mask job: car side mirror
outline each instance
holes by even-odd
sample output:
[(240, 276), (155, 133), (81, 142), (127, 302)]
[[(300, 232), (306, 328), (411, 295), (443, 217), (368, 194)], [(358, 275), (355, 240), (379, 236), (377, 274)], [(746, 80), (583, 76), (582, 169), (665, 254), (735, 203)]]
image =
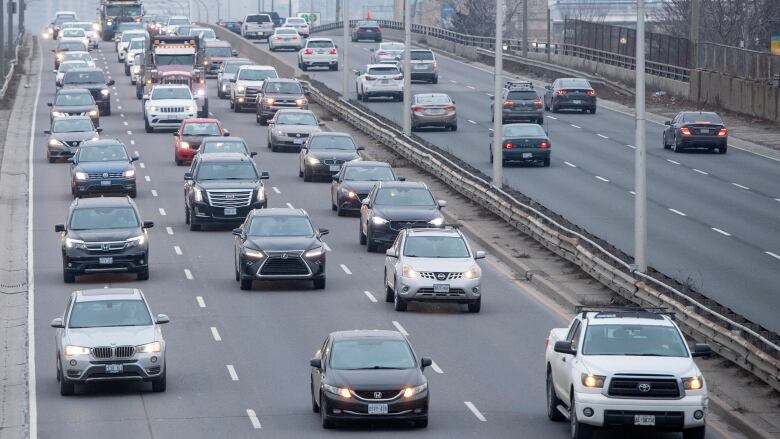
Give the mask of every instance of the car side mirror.
[(364, 198), (366, 199), (361, 200), (361, 204), (364, 205), (368, 206), (370, 203), (370, 199), (368, 198)]
[(99, 127), (95, 129), (96, 132), (101, 133), (103, 130), (103, 128), (101, 127)]
[(395, 258), (397, 257), (393, 249), (388, 249), (385, 254), (386, 256)]
[(365, 150), (365, 147), (361, 146), (357, 146), (356, 150), (359, 151)]
[(254, 157), (259, 153), (252, 151), (254, 152), (250, 152), (249, 155), (250, 157)]
[(669, 126), (671, 125), (671, 121), (666, 121), (665, 120), (664, 125)]
[(147, 100), (149, 99), (149, 95), (147, 94), (143, 94), (142, 96), (142, 100)]
[(228, 130), (224, 130), (223, 132), (223, 136), (226, 137), (230, 136), (230, 131)]
[(64, 224), (58, 224), (54, 226), (54, 228), (55, 232), (59, 233), (67, 231), (66, 230)]
[(179, 135), (178, 131), (176, 131), (172, 133), (172, 136), (177, 137)]
[(360, 71), (356, 71), (355, 74), (355, 76), (359, 76), (363, 73)]
[(324, 126), (325, 124), (324, 122), (320, 121), (319, 123), (318, 121), (318, 126)]
[(51, 134), (51, 130), (49, 129), (43, 131), (45, 135), (46, 134)]
[(422, 357), (420, 361), (420, 366), (422, 371), (423, 370), (427, 367), (429, 367), (433, 364), (432, 359), (431, 359), (427, 357)]
[(547, 90), (552, 90), (552, 86), (550, 85), (545, 85), (545, 87), (543, 87)]
[(339, 180), (339, 175), (333, 175), (331, 179), (333, 180), (331, 181), (335, 181), (338, 182)]
[(266, 180), (270, 177), (268, 172), (264, 171), (261, 173), (260, 179)]
[(240, 228), (236, 228), (232, 230), (232, 234), (236, 236), (241, 236), (242, 234), (242, 229)]
[(704, 357), (706, 358), (712, 355), (712, 351), (711, 347), (707, 344), (703, 343), (696, 343), (692, 352), (692, 357), (696, 358), (697, 357)]
[(144, 221), (143, 224), (143, 228), (146, 229), (153, 228), (154, 226), (154, 222), (152, 221)]
[(554, 352), (570, 355), (576, 355), (577, 351), (573, 347), (571, 341), (562, 340), (564, 341), (557, 341), (554, 346)]
[(50, 324), (52, 328), (64, 328), (63, 318), (56, 318), (52, 320)]
[(401, 176), (397, 177), (397, 181), (406, 181), (406, 178), (404, 177), (399, 177)]
[(489, 135), (490, 138), (493, 138), (494, 137), (494, 133), (492, 132), (490, 132)]
[(74, 164), (78, 164), (78, 159), (77, 159), (74, 157), (69, 157), (65, 160)]
[(186, 172), (184, 175), (184, 179), (185, 181), (189, 181), (193, 179), (192, 174), (191, 172)]
[(112, 87), (115, 83), (116, 82), (112, 79), (110, 80), (105, 84)]
[(47, 106), (52, 107), (53, 105), (53, 103), (52, 102), (48, 102), (47, 105)]
[(170, 322), (170, 319), (168, 315), (164, 314), (158, 314), (157, 316), (156, 323), (159, 324), (166, 324)]
[(317, 369), (321, 369), (322, 365), (321, 360), (320, 358), (314, 358), (310, 360), (310, 366)]
[(477, 251), (474, 258), (475, 260), (478, 259), (484, 259), (486, 256), (486, 252), (482, 251)]
[(140, 157), (138, 153), (135, 153), (131, 156), (130, 161), (133, 162), (137, 161), (141, 158)]
[(329, 233), (329, 229), (320, 228), (319, 230), (318, 228), (318, 234), (321, 236), (328, 235)]
[(438, 200), (438, 207), (441, 208), (446, 207), (447, 203), (445, 200)]

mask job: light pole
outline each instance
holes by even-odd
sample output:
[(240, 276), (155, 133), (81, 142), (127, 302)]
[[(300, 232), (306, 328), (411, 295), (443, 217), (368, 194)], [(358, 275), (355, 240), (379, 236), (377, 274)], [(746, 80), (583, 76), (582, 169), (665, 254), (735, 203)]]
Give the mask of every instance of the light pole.
[(528, 53), (528, 0), (523, 0), (523, 19), (522, 42), (523, 46), (522, 51), (522, 56), (527, 59)]
[(503, 61), (503, 40), (504, 2), (501, 0), (496, 0), (496, 19), (495, 42), (494, 86), (493, 109), (493, 128), (492, 155), (493, 159), (492, 170), (492, 185), (497, 188), (501, 188), (503, 180), (502, 173), (503, 169), (502, 134), (503, 120), (502, 122), (503, 104), (501, 99), (503, 87), (502, 83)]
[(342, 96), (346, 99), (348, 99), (349, 87), (349, 80), (350, 72), (348, 60), (349, 38), (349, 0), (343, 0), (342, 3), (343, 38), (342, 51), (342, 63)]
[(644, 20), (645, 6), (644, 0), (637, 0), (636, 52), (635, 115), (636, 113), (635, 136), (636, 149), (635, 154), (635, 250), (634, 262), (637, 270), (641, 272), (647, 272), (646, 250), (647, 236), (647, 225), (646, 210), (647, 204), (646, 195), (646, 143), (645, 120), (645, 24)]
[(411, 48), (411, 0), (404, 0), (404, 45), (403, 76), (403, 133), (407, 136), (411, 136), (411, 56), (410, 52)]

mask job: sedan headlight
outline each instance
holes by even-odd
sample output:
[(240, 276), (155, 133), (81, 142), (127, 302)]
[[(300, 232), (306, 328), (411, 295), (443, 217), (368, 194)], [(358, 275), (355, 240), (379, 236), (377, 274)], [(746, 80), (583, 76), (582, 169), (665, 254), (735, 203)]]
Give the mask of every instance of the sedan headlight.
[(99, 111), (97, 110), (90, 110), (88, 114), (89, 116), (94, 118), (99, 116)]
[(66, 345), (64, 349), (64, 355), (67, 356), (90, 355), (91, 349), (86, 347), (74, 346), (70, 345)]
[(136, 346), (136, 353), (157, 353), (161, 352), (161, 348), (162, 346), (160, 341), (153, 342), (138, 346)]
[(437, 218), (430, 221), (428, 223), (435, 226), (442, 226), (440, 225), (444, 224), (444, 218), (440, 218)]
[(357, 194), (356, 193), (352, 191), (348, 191), (346, 194), (346, 197), (351, 199), (355, 199), (357, 196)]
[(309, 165), (316, 165), (320, 163), (320, 161), (318, 158), (309, 156), (306, 160)]
[(581, 378), (583, 386), (590, 388), (603, 388), (606, 376), (582, 373)]
[(107, 89), (102, 89), (101, 91), (101, 95), (104, 96), (108, 96), (109, 94), (109, 90)]
[(189, 106), (188, 109), (189, 112), (197, 112), (197, 106), (192, 105), (194, 106)]
[(695, 376), (691, 377), (686, 377), (682, 379), (683, 385), (686, 390), (698, 390), (702, 389), (704, 384), (703, 377), (699, 376)]
[(131, 238), (127, 240), (128, 246), (139, 246), (143, 245), (146, 241), (146, 236), (142, 234), (142, 235), (137, 236)]
[(481, 277), (481, 269), (476, 265), (474, 265), (468, 269), (464, 274), (465, 278), (468, 279), (475, 279)]
[(51, 146), (64, 146), (64, 144), (60, 141), (56, 139), (50, 139), (48, 143), (50, 147)]
[(135, 171), (134, 169), (131, 169), (124, 171), (123, 176), (127, 178), (131, 178), (135, 176)]
[(418, 275), (416, 271), (410, 266), (408, 265), (404, 265), (402, 269), (402, 277), (409, 278), (416, 278)]
[(323, 383), (323, 388), (328, 392), (333, 394), (338, 395), (344, 398), (349, 398), (351, 397), (351, 393), (349, 389), (347, 388), (341, 388), (326, 384)]
[(305, 257), (310, 258), (315, 258), (320, 257), (323, 253), (324, 252), (322, 247), (317, 247), (317, 248), (310, 250), (305, 253)]
[(388, 220), (385, 219), (381, 217), (375, 216), (374, 215), (371, 219), (373, 224), (378, 225), (382, 225), (388, 223)]
[(408, 387), (404, 388), (404, 391), (403, 396), (405, 398), (410, 398), (426, 390), (427, 388), (427, 382), (423, 384), (415, 387)]
[(276, 131), (276, 135), (280, 136), (284, 136), (285, 134), (285, 132), (281, 129), (277, 129)]
[(205, 90), (203, 89), (198, 89), (196, 93), (199, 96), (205, 96)]
[(87, 180), (88, 178), (88, 174), (84, 172), (79, 171), (75, 173), (75, 176), (76, 180), (81, 180), (79, 181)]
[(261, 259), (265, 257), (264, 253), (258, 250), (256, 250), (245, 248), (243, 251), (244, 255), (249, 258), (254, 259)]
[(190, 144), (188, 142), (184, 141), (180, 143), (180, 148), (183, 149), (188, 149), (190, 148)]
[(70, 238), (66, 238), (65, 240), (65, 244), (66, 248), (86, 248), (83, 240), (74, 239)]
[(54, 117), (62, 117), (67, 116), (67, 114), (62, 112), (54, 111), (53, 110), (51, 114), (53, 118)]
[(239, 85), (235, 87), (235, 92), (238, 93), (244, 93), (246, 88), (243, 86)]
[(304, 98), (298, 98), (300, 99), (296, 99), (295, 102), (297, 106), (303, 106), (307, 104), (307, 100)]

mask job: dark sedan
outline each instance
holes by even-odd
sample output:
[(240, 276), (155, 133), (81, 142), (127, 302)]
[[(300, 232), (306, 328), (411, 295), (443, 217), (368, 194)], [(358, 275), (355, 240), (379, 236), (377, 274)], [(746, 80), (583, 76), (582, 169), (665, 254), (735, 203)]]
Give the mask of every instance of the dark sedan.
[(54, 54), (54, 68), (55, 70), (59, 68), (59, 64), (64, 60), (64, 53), (67, 52), (79, 51), (88, 52), (89, 50), (87, 46), (83, 42), (79, 41), (69, 41), (59, 41), (56, 48), (51, 50)]
[(404, 228), (411, 228), (438, 227), (444, 224), (444, 218), (440, 210), (447, 203), (443, 200), (435, 200), (433, 195), (424, 183), (416, 182), (377, 182), (367, 197), (362, 200), (359, 234), (360, 244), (367, 245), (368, 252), (376, 252), (379, 245), (388, 245), (394, 242), (400, 230)]
[[(510, 163), (516, 163), (533, 164), (540, 163), (545, 167), (550, 166), (551, 144), (550, 140), (543, 128), (539, 124), (521, 123), (516, 124), (508, 124), (503, 126), (502, 147), (502, 165), (504, 166)], [(493, 155), (492, 144), (489, 145), (490, 157), (490, 162), (493, 163), (494, 157)], [(494, 136), (491, 132), (490, 137)]]
[(129, 157), (125, 145), (116, 139), (102, 139), (82, 143), (72, 160), (71, 171), (71, 190), (73, 197), (88, 195), (119, 194), (126, 194), (133, 198), (137, 196), (136, 173), (133, 163), (140, 158), (136, 153)]
[(377, 42), (382, 42), (382, 32), (378, 22), (371, 20), (364, 21), (358, 21), (351, 32), (351, 38), (353, 42), (356, 42), (367, 39)]
[(387, 162), (367, 161), (357, 161), (344, 164), (338, 174), (332, 177), (331, 192), (331, 207), (339, 216), (343, 216), (348, 212), (358, 212), (361, 207), (361, 200), (368, 197), (368, 193), (378, 181), (403, 181), (404, 179), (396, 176), (391, 166)]
[(73, 88), (77, 88), (89, 90), (99, 108), (101, 115), (111, 116), (111, 93), (108, 87), (116, 84), (113, 79), (107, 81), (103, 71), (98, 68), (80, 68), (68, 71), (64, 76), (62, 81), (64, 89)]
[(49, 163), (53, 163), (60, 158), (69, 158), (73, 156), (83, 141), (90, 140), (97, 140), (103, 128), (95, 128), (91, 119), (89, 116), (80, 116), (64, 117), (60, 116), (53, 119), (51, 124), (51, 128), (43, 132), (48, 135), (47, 142), (47, 158)]
[(57, 93), (53, 102), (47, 103), (50, 108), (51, 106), (50, 121), (51, 123), (55, 117), (82, 116), (89, 116), (92, 120), (95, 127), (99, 127), (99, 110), (89, 90), (79, 88), (63, 89)]
[(310, 377), (312, 410), (320, 415), (322, 428), (332, 428), (335, 422), (343, 420), (391, 420), (412, 422), (416, 427), (426, 428), (428, 424), (429, 390), (427, 380), (423, 373), (424, 369), (432, 364), (432, 359), (424, 357), (418, 359), (406, 338), (400, 332), (381, 330), (355, 330), (333, 332), (325, 340), (323, 344), (310, 361), (311, 369)]
[(232, 18), (227, 18), (219, 21), (218, 25), (237, 34), (240, 34), (242, 22), (238, 19)]
[(545, 110), (551, 111), (555, 113), (562, 109), (577, 109), (594, 114), (597, 108), (597, 101), (596, 92), (586, 79), (578, 78), (559, 78), (550, 85), (545, 86), (544, 105)]
[(696, 149), (703, 148), (723, 154), (727, 153), (728, 131), (722, 120), (715, 112), (680, 112), (672, 120), (665, 123), (666, 127), (663, 133), (663, 149), (671, 149), (676, 152), (680, 152), (685, 149)]
[(323, 176), (330, 178), (339, 171), (344, 163), (361, 160), (358, 151), (365, 149), (361, 146), (356, 145), (351, 135), (347, 133), (328, 132), (312, 133), (299, 153), (299, 177), (303, 177), (304, 181), (311, 181), (315, 178)]
[(252, 288), (253, 281), (294, 280), (312, 280), (315, 289), (324, 289), (326, 285), (326, 274), (325, 270), (326, 252), (321, 237), (329, 233), (327, 229), (314, 229), (307, 213), (303, 209), (281, 208), (251, 210), (240, 228), (232, 230), (235, 237), (234, 247), (235, 253), (234, 265), (236, 281), (240, 281), (240, 288), (245, 291)]

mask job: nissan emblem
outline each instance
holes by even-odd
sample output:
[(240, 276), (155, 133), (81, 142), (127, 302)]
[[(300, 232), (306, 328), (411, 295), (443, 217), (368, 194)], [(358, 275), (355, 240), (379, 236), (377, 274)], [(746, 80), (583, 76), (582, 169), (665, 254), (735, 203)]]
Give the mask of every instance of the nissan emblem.
[(440, 280), (445, 280), (446, 278), (447, 277), (445, 273), (437, 273), (437, 279)]

